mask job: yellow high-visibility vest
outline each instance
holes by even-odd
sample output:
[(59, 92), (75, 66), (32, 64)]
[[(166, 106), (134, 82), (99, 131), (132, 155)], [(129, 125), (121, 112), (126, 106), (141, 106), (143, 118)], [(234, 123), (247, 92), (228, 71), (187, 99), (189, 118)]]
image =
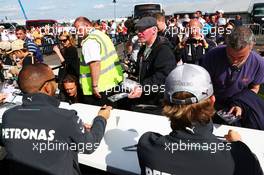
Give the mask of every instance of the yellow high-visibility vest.
[[(99, 80), (98, 82), (98, 86), (99, 92), (102, 92), (112, 88), (116, 86), (121, 82), (123, 81), (123, 71), (117, 54), (114, 46), (111, 40), (107, 35), (102, 32), (98, 30), (94, 30), (89, 34), (87, 38), (86, 38), (82, 41), (82, 45), (89, 40), (94, 40), (100, 44), (100, 57), (101, 55), (100, 67), (101, 67)], [(84, 95), (92, 95), (92, 83), (90, 67), (89, 65), (85, 63), (83, 56), (84, 55), (81, 55), (80, 60), (80, 82), (83, 92)]]

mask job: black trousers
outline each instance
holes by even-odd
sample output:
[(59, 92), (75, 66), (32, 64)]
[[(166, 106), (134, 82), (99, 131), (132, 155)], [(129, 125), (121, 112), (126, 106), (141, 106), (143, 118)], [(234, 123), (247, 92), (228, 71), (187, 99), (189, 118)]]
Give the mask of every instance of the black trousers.
[(119, 85), (109, 90), (107, 90), (103, 92), (100, 92), (100, 94), (102, 98), (98, 98), (93, 95), (84, 95), (83, 97), (83, 101), (85, 104), (89, 104), (99, 106), (108, 105), (113, 107), (113, 108), (126, 110), (130, 110), (131, 108), (131, 104), (127, 98), (121, 99), (115, 102), (110, 101), (108, 98), (109, 97), (116, 94), (123, 92), (119, 90), (120, 88), (120, 86)]

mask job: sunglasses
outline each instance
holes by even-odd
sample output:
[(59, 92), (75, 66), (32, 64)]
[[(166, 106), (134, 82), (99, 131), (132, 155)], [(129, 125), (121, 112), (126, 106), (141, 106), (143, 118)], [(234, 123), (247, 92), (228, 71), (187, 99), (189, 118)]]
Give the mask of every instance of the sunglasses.
[(64, 42), (65, 42), (69, 39), (62, 39), (59, 41)]
[(54, 77), (54, 78), (47, 80), (44, 82), (42, 82), (44, 83), (40, 86), (39, 91), (43, 88), (46, 83), (54, 81), (57, 83), (58, 81), (58, 77)]

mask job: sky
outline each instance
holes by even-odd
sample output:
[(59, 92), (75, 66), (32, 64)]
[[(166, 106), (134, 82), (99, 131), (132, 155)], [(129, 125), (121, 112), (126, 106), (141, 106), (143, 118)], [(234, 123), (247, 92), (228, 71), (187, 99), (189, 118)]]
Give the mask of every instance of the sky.
[[(103, 19), (114, 19), (114, 5), (113, 0), (20, 0), (23, 5), (25, 11), (28, 19), (54, 19), (60, 21), (67, 21), (72, 20), (79, 16), (85, 16), (92, 20)], [(248, 8), (250, 3), (255, 2), (263, 2), (264, 0), (240, 0), (239, 4), (234, 0), (116, 0), (117, 3), (115, 4), (116, 10), (116, 18), (131, 16), (132, 14), (134, 5), (140, 3), (161, 3), (166, 15), (170, 15), (176, 11), (189, 11), (201, 10), (204, 12), (215, 12), (216, 10), (223, 9), (227, 11), (246, 11)], [(6, 18), (10, 20), (24, 19), (22, 11), (19, 5), (18, 0), (0, 0), (0, 21)]]
[[(105, 19), (114, 18), (114, 7), (113, 0), (21, 0), (26, 13), (28, 19), (47, 19), (66, 20), (73, 19), (79, 16), (85, 16), (92, 20), (101, 19)], [(118, 2), (115, 4), (116, 8), (116, 17), (122, 17), (131, 16), (133, 9), (133, 5), (139, 3), (151, 2), (156, 3), (160, 3), (164, 6), (170, 6), (170, 4), (177, 2), (181, 2), (185, 1), (190, 2), (195, 1), (195, 2), (204, 0), (115, 0)], [(11, 20), (24, 19), (24, 17), (19, 5), (18, 0), (0, 0), (1, 7), (0, 8), (0, 20), (7, 18)]]

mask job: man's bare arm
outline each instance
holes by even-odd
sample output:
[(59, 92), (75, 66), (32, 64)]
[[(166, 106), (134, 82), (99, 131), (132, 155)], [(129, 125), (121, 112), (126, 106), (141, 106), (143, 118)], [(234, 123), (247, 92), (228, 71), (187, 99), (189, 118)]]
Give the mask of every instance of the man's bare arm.
[(90, 62), (89, 64), (91, 72), (91, 76), (92, 84), (93, 93), (96, 97), (101, 98), (100, 94), (99, 93), (98, 87), (98, 83), (100, 75), (100, 61), (92, 61), (94, 62)]

